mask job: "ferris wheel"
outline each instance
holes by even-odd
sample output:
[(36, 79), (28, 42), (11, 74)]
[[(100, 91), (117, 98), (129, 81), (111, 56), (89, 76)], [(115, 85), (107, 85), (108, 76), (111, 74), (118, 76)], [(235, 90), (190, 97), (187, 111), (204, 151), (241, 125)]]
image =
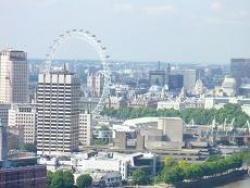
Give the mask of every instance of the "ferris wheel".
[(74, 39), (78, 39), (88, 44), (95, 50), (99, 57), (100, 62), (101, 62), (103, 69), (101, 72), (103, 74), (104, 78), (104, 84), (102, 93), (101, 98), (100, 98), (98, 103), (91, 113), (94, 115), (99, 115), (103, 109), (107, 98), (108, 98), (109, 94), (109, 90), (111, 83), (111, 77), (109, 63), (108, 61), (109, 57), (106, 53), (106, 47), (102, 45), (102, 41), (96, 37), (96, 35), (82, 29), (72, 29), (74, 30), (69, 30), (61, 34), (54, 40), (52, 44), (49, 48), (49, 52), (46, 56), (46, 68), (50, 71), (57, 52), (59, 47), (60, 47), (64, 44), (69, 40)]

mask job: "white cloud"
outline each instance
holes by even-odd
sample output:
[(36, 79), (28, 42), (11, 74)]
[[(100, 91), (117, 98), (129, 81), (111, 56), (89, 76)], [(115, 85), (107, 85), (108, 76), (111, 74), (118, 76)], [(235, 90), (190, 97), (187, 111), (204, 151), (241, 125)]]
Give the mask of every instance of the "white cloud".
[(213, 1), (215, 2), (212, 2), (211, 6), (211, 10), (216, 12), (220, 12), (221, 11), (223, 7), (221, 2), (217, 1)]
[(131, 12), (135, 10), (135, 6), (133, 4), (129, 3), (115, 3), (114, 6), (114, 10), (117, 12)]
[(157, 14), (171, 14), (176, 12), (176, 7), (172, 5), (152, 5), (150, 6), (145, 6), (141, 8), (142, 11), (148, 14), (154, 15)]
[(176, 7), (172, 5), (165, 4), (157, 5), (141, 5), (129, 3), (115, 3), (114, 6), (114, 10), (117, 12), (139, 12), (150, 15), (158, 15), (167, 14), (171, 14), (176, 12)]

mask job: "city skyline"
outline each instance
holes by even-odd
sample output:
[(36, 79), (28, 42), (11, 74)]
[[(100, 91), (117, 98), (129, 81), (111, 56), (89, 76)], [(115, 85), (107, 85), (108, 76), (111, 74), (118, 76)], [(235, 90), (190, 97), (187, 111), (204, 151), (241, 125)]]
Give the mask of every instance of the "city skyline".
[[(207, 0), (200, 2), (196, 0), (191, 0), (187, 2), (181, 1), (162, 0), (152, 1), (141, 1), (118, 0), (120, 1), (109, 0), (101, 2), (96, 0), (90, 1), (83, 1), (76, 0), (72, 2), (53, 0), (47, 0), (39, 1), (28, 0), (20, 2), (16, 0), (9, 1), (3, 0), (2, 4), (5, 9), (0, 12), (0, 20), (5, 26), (5, 30), (0, 31), (0, 37), (2, 40), (0, 47), (5, 48), (12, 47), (16, 49), (23, 49), (28, 52), (29, 58), (44, 58), (49, 46), (56, 36), (66, 30), (76, 28), (82, 28), (94, 32), (106, 44), (109, 53), (112, 59), (131, 61), (163, 61), (180, 62), (203, 63), (229, 63), (231, 58), (236, 57), (240, 57), (247, 58), (250, 53), (248, 32), (250, 28), (249, 17), (249, 10), (250, 4), (247, 0), (235, 1), (215, 0), (209, 1)], [(92, 59), (97, 57), (94, 51), (85, 44), (81, 42), (73, 40), (65, 45), (59, 52), (57, 58), (65, 58)]]

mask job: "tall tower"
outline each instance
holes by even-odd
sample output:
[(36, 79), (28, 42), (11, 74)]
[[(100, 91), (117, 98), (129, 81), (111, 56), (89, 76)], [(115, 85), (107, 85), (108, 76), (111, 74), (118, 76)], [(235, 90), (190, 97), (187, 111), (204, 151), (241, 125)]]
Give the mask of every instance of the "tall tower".
[(90, 91), (92, 97), (101, 97), (104, 85), (104, 75), (100, 72), (96, 72), (98, 73), (93, 73), (88, 75), (87, 82), (87, 86)]
[(23, 103), (28, 102), (28, 71), (27, 56), (25, 52), (23, 51), (19, 51), (8, 49), (0, 52), (0, 102), (7, 103)]
[(74, 151), (78, 150), (79, 138), (78, 139), (79, 129), (79, 90), (80, 86), (78, 80), (74, 74), (65, 70), (60, 72), (54, 72), (39, 74), (38, 82), (37, 99), (37, 146), (38, 154), (59, 155), (65, 155), (69, 154)]

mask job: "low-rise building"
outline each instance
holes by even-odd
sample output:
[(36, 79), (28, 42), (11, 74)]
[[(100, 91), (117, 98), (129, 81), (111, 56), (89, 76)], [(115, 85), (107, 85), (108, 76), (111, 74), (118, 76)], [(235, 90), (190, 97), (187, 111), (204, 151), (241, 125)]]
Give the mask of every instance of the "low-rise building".
[[(23, 131), (23, 139), (24, 143), (28, 143), (35, 144), (36, 142), (36, 109), (35, 105), (31, 104), (12, 104), (10, 111), (9, 109), (8, 120), (8, 124), (10, 128), (14, 129), (15, 127), (18, 129), (22, 129)], [(20, 137), (22, 136), (21, 134)]]
[(34, 166), (29, 166), (13, 168), (0, 168), (0, 187), (3, 188), (46, 188), (47, 186), (47, 173), (46, 166), (40, 165), (36, 165)]

